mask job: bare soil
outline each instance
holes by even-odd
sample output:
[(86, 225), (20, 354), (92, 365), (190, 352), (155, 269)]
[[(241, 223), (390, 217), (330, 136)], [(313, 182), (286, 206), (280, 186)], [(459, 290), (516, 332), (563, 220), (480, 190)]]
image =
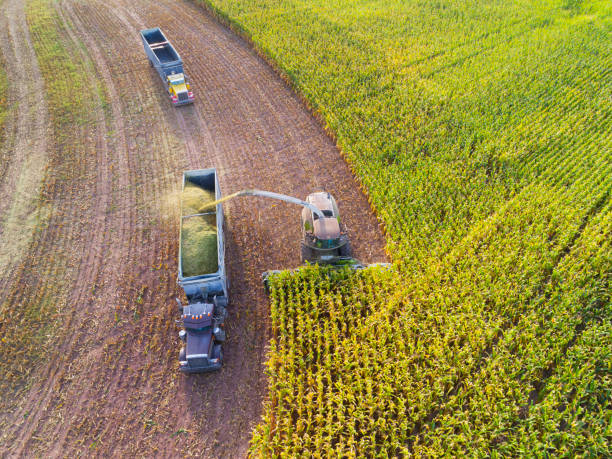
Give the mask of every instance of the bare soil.
[(34, 52), (30, 42), (28, 29), (23, 12), (23, 2), (11, 0), (4, 0), (3, 13), (0, 17), (0, 48), (5, 66), (5, 70), (11, 81), (10, 89), (7, 95), (7, 104), (9, 108), (9, 115), (6, 120), (4, 144), (0, 143), (0, 225), (0, 304), (8, 290), (8, 283), (18, 258), (28, 246), (35, 226), (35, 221), (31, 216), (35, 210), (46, 154), (46, 145), (49, 126), (45, 99), (39, 96), (43, 93), (43, 83)]
[[(74, 262), (63, 314), (65, 319), (55, 355), (36, 369), (37, 380), (21, 394), (11, 412), (0, 412), (0, 456), (165, 456), (245, 457), (252, 429), (261, 416), (267, 381), (264, 368), (269, 333), (269, 304), (260, 282), (263, 270), (293, 268), (300, 264), (300, 209), (287, 204), (244, 197), (225, 204), (226, 263), (231, 287), (223, 370), (215, 373), (185, 376), (178, 371), (178, 337), (176, 297), (181, 295), (176, 285), (180, 180), (183, 169), (217, 167), (223, 194), (254, 187), (301, 197), (323, 188), (336, 196), (356, 257), (364, 262), (385, 261), (384, 238), (369, 204), (333, 142), (300, 101), (270, 67), (246, 43), (197, 6), (182, 0), (60, 0), (57, 7), (71, 41), (83, 43), (82, 56), (91, 61), (91, 78), (103, 82), (105, 99), (91, 105), (95, 125), (91, 130), (74, 132), (90, 159), (92, 182), (84, 187), (75, 176), (67, 186), (80, 190), (79, 199), (89, 201), (82, 215), (65, 213), (64, 226), (81, 223), (71, 239), (54, 233), (43, 239), (38, 250), (53, 252), (60, 238), (68, 258)], [(140, 29), (160, 26), (182, 56), (197, 101), (191, 106), (172, 108), (158, 76), (149, 65), (138, 34)], [(19, 22), (24, 11), (16, 7), (18, 0), (7, 0), (10, 21)], [(28, 46), (28, 35), (6, 37), (13, 47)], [(25, 116), (30, 107), (19, 105), (18, 116)], [(41, 155), (45, 148), (45, 141), (39, 139), (36, 148)], [(1, 283), (0, 297), (12, 287)]]

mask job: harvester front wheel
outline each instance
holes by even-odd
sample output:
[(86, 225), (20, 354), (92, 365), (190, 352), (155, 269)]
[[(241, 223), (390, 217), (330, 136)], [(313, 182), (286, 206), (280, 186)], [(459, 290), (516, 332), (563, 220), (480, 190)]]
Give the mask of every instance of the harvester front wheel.
[(349, 241), (347, 241), (346, 244), (345, 244), (339, 248), (339, 255), (342, 257), (350, 257), (352, 256), (352, 252)]
[(314, 254), (312, 249), (303, 243), (301, 246), (301, 255), (302, 261), (303, 263), (308, 262), (312, 262), (313, 257), (314, 259)]

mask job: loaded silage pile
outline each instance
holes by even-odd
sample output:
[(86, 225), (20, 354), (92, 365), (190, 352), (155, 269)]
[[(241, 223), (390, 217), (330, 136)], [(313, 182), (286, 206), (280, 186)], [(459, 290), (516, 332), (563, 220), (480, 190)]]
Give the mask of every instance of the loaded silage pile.
[(184, 277), (189, 277), (212, 273), (218, 270), (217, 255), (217, 244), (216, 215), (196, 215), (203, 213), (214, 212), (214, 207), (209, 208), (205, 206), (215, 200), (215, 193), (205, 190), (192, 182), (186, 180), (182, 196), (182, 214), (181, 245), (182, 273)]

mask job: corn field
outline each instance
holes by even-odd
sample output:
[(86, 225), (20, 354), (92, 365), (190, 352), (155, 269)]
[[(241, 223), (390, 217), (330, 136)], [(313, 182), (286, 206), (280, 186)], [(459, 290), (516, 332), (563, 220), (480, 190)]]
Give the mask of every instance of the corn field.
[(563, 455), (610, 456), (612, 371), (610, 283), (612, 260), (612, 125), (611, 121), (612, 5), (603, 1), (434, 2), (398, 1), (260, 1), (210, 0), (211, 7), (250, 38), (300, 92), (334, 136), (386, 228), (393, 270), (369, 269), (360, 273), (332, 272), (316, 267), (281, 274), (272, 280), (271, 317), (274, 334), (267, 365), (270, 385), (264, 416), (253, 437), (252, 452), (259, 456), (314, 456)]

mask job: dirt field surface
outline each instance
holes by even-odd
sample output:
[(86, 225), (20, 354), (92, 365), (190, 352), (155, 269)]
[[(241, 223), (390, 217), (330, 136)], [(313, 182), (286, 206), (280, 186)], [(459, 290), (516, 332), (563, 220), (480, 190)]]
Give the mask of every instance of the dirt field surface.
[[(384, 239), (368, 203), (335, 146), (299, 100), (248, 44), (220, 25), (201, 8), (183, 0), (60, 0), (55, 5), (69, 39), (90, 67), (91, 79), (102, 83), (101, 99), (90, 101), (92, 125), (72, 132), (77, 172), (62, 175), (48, 194), (53, 206), (48, 223), (33, 242), (11, 226), (11, 222), (29, 209), (27, 190), (35, 195), (44, 171), (27, 165), (58, 164), (65, 147), (49, 140), (43, 85), (33, 52), (21, 0), (5, 0), (0, 32), (12, 93), (37, 95), (10, 101), (15, 107), (2, 157), (7, 165), (0, 176), (2, 237), (1, 266), (0, 299), (17, 308), (42, 290), (62, 307), (57, 343), (34, 372), (30, 383), (0, 411), (0, 456), (166, 456), (245, 457), (252, 428), (258, 422), (266, 393), (265, 352), (269, 337), (268, 302), (260, 282), (262, 271), (299, 266), (300, 209), (283, 203), (243, 197), (225, 204), (226, 218), (226, 259), (231, 289), (224, 366), (220, 372), (185, 377), (178, 370), (177, 306), (178, 196), (182, 170), (216, 166), (224, 195), (250, 186), (304, 198), (310, 192), (324, 188), (336, 197), (357, 258), (365, 262), (385, 261)], [(192, 105), (173, 109), (156, 72), (149, 66), (138, 33), (140, 29), (160, 26), (182, 56), (197, 101)], [(39, 264), (13, 267), (16, 247), (29, 247), (28, 258)], [(36, 273), (36, 288), (20, 285)]]
[(28, 245), (34, 227), (31, 221), (27, 221), (34, 207), (33, 202), (38, 195), (45, 158), (48, 126), (45, 100), (39, 96), (43, 93), (43, 85), (35, 54), (30, 43), (28, 29), (24, 15), (22, 2), (7, 0), (3, 6), (4, 11), (0, 18), (0, 42), (7, 74), (11, 77), (12, 89), (9, 94), (8, 104), (17, 108), (7, 117), (6, 140), (0, 147), (0, 234), (0, 303), (7, 292), (16, 258)]

